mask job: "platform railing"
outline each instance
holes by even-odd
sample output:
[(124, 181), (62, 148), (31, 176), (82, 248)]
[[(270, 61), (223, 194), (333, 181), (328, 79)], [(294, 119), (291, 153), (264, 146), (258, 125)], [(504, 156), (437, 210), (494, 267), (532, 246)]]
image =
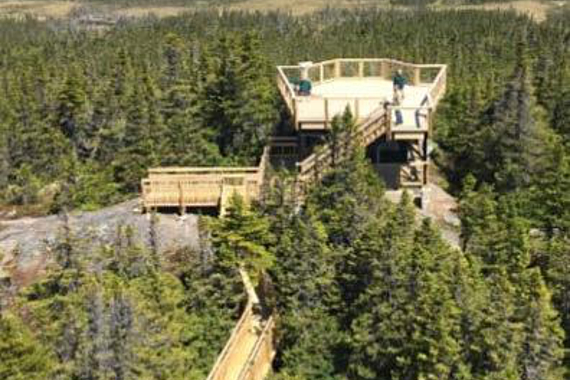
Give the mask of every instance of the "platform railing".
[(187, 207), (209, 207), (224, 206), (219, 203), (230, 197), (222, 197), (229, 192), (239, 194), (246, 202), (259, 199), (262, 194), (262, 187), (269, 162), (270, 147), (268, 145), (264, 150), (258, 166), (254, 167), (168, 167), (152, 168), (148, 170), (148, 177), (141, 181), (143, 206), (145, 210), (161, 207), (179, 207), (182, 211)]
[[(308, 68), (308, 75), (313, 84), (317, 85), (338, 79), (349, 78), (357, 78), (368, 79), (372, 78), (390, 80), (397, 70), (401, 69), (408, 78), (411, 84), (417, 86), (429, 86), (428, 91), (432, 101), (432, 106), (436, 106), (445, 92), (447, 72), (447, 66), (442, 64), (414, 64), (392, 59), (378, 58), (359, 59), (347, 58), (341, 58), (316, 63)], [(301, 66), (278, 66), (278, 74), (277, 78), (278, 86), (283, 98), (295, 120), (296, 125), (299, 113), (299, 108), (303, 107), (302, 102), (303, 97), (296, 94), (292, 81), (300, 79), (302, 70)], [(360, 107), (355, 102), (355, 98), (323, 97), (323, 112), (327, 109), (326, 101), (330, 103), (336, 100), (344, 100), (352, 105), (353, 114)], [(335, 115), (329, 111), (329, 115), (324, 116), (325, 121), (330, 121), (330, 117)], [(372, 98), (381, 102), (383, 98)]]

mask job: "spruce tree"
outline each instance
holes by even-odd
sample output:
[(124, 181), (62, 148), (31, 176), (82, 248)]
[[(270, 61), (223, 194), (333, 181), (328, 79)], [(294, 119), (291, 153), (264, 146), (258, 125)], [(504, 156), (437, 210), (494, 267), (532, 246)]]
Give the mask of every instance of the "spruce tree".
[(7, 312), (0, 314), (0, 378), (8, 380), (38, 380), (51, 378), (55, 364), (53, 356), (50, 352), (34, 335), (20, 318)]
[(274, 265), (275, 257), (269, 246), (274, 244), (275, 238), (270, 232), (268, 219), (251, 210), (238, 194), (233, 194), (227, 215), (220, 220), (212, 222), (212, 244), (216, 253), (226, 265), (238, 266), (243, 265), (248, 271), (254, 284), (258, 284), (264, 273)]

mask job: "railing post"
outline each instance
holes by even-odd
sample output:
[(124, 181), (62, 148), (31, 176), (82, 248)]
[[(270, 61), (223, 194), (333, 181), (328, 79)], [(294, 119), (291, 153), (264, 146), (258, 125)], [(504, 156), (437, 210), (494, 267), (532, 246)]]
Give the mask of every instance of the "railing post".
[(335, 78), (340, 78), (341, 76), (341, 71), (340, 60), (335, 60), (334, 64), (334, 68)]
[(324, 81), (324, 65), (322, 64), (320, 64), (320, 70), (319, 68), (320, 75), (319, 73), (320, 77), (320, 83), (323, 83)]
[(388, 74), (387, 71), (388, 71), (387, 62), (384, 60), (381, 61), (380, 70), (380, 75), (383, 79), (387, 79)]
[(359, 61), (358, 64), (358, 74), (359, 78), (363, 78), (364, 76), (364, 61)]
[(355, 111), (354, 109), (355, 114), (354, 116), (357, 123), (359, 121), (360, 109), (359, 98), (355, 98)]
[(419, 67), (415, 67), (414, 70), (413, 75), (414, 73), (413, 80), (413, 84), (416, 86), (420, 84), (420, 69)]

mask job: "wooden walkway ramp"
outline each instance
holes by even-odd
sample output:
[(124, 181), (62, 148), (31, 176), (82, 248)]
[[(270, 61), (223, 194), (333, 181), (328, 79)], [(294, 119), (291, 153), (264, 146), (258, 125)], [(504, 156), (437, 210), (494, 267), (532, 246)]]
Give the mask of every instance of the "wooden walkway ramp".
[(260, 313), (260, 306), (258, 298), (246, 272), (241, 270), (241, 274), (248, 296), (248, 302), (242, 315), (208, 377), (207, 380), (263, 380), (271, 369), (271, 365), (276, 352), (273, 339), (274, 321), (273, 316), (266, 318)]

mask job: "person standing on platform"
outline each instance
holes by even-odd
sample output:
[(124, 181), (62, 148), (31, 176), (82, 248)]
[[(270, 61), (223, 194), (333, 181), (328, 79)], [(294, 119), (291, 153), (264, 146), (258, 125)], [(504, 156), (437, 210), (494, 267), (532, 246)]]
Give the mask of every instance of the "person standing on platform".
[(398, 125), (403, 124), (403, 115), (401, 109), (398, 107), (401, 106), (401, 102), (402, 98), (400, 97), (400, 93), (395, 91), (393, 100), (392, 104), (394, 107), (395, 121), (395, 125)]
[(394, 99), (398, 99), (403, 102), (404, 96), (404, 89), (407, 83), (407, 80), (403, 73), (401, 69), (398, 69), (395, 74), (393, 78), (393, 83)]

